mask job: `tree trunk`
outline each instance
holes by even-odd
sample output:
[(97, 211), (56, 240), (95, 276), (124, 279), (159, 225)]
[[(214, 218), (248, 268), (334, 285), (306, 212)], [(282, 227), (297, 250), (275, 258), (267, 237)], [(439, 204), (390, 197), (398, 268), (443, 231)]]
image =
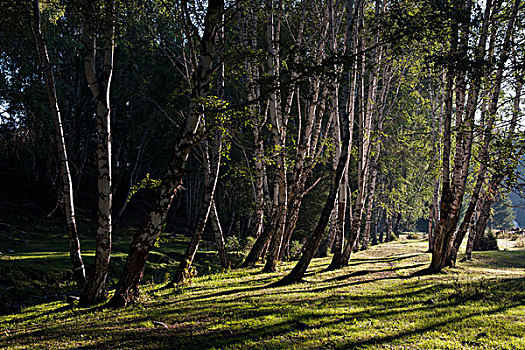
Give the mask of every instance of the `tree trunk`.
[(483, 236), (490, 218), (490, 209), (494, 201), (494, 194), (489, 192), (493, 190), (489, 186), (489, 190), (487, 192), (486, 197), (483, 201), (475, 228), (475, 235), (473, 241), (472, 247), (474, 251), (480, 251), (481, 240)]
[(439, 196), (440, 180), (439, 176), (434, 182), (434, 187), (433, 198), (432, 203), (430, 207), (429, 222), (429, 234), (428, 232), (429, 247), (428, 252), (433, 252), (435, 233), (436, 227), (439, 220), (439, 212), (438, 208)]
[(209, 0), (204, 21), (204, 28), (202, 37), (200, 41), (201, 47), (199, 63), (193, 75), (190, 111), (186, 119), (180, 135), (175, 142), (174, 154), (170, 162), (169, 169), (162, 181), (151, 209), (146, 218), (144, 225), (135, 235), (118, 285), (110, 304), (118, 306), (127, 304), (138, 290), (148, 254), (161, 232), (166, 221), (167, 213), (177, 189), (181, 183), (185, 165), (205, 108), (197, 100), (206, 96), (209, 92), (210, 78), (213, 70), (212, 63), (215, 51), (218, 28), (221, 23), (222, 13), (224, 9), (224, 0)]
[(328, 233), (328, 237), (327, 237), (323, 240), (317, 253), (316, 257), (321, 258), (327, 257), (329, 250), (332, 254), (333, 253), (332, 249), (334, 246), (336, 239), (336, 232), (331, 226)]
[[(137, 153), (134, 165), (129, 178), (129, 186), (128, 191), (126, 195), (124, 203), (119, 211), (116, 222), (117, 220), (119, 223), (129, 202), (129, 200), (132, 190), (138, 179), (138, 172), (140, 165), (143, 153), (147, 143), (148, 143), (147, 136), (147, 132), (145, 132), (141, 139)], [(115, 187), (119, 187), (116, 184)]]
[(255, 196), (256, 204), (256, 217), (257, 219), (255, 233), (255, 237), (257, 238), (261, 235), (264, 230), (265, 208), (265, 202), (264, 181), (265, 177), (264, 164), (264, 143), (261, 134), (262, 129), (262, 125), (264, 125), (264, 122), (260, 122), (261, 125), (256, 125), (254, 128), (255, 156), (256, 187), (256, 192)]
[(376, 211), (375, 218), (375, 223), (373, 232), (371, 236), (371, 243), (372, 245), (376, 245), (379, 243), (378, 240), (378, 231), (380, 227), (380, 220), (382, 216), (382, 208), (378, 206), (377, 206), (375, 210)]
[[(490, 218), (490, 209), (494, 201), (494, 197), (501, 183), (506, 176), (506, 172), (503, 170), (508, 162), (508, 158), (505, 156), (497, 157), (496, 164), (496, 170), (493, 174), (486, 191), (480, 195), (477, 206), (478, 217), (474, 228), (470, 230), (466, 251), (466, 260), (470, 260), (472, 257), (472, 250), (479, 250), (480, 242)], [(520, 103), (523, 85), (523, 77), (518, 77), (518, 80), (516, 90), (516, 95), (514, 99), (513, 114), (509, 127), (508, 134), (504, 136), (508, 139), (513, 140), (515, 136), (515, 131), (520, 115)], [(515, 155), (519, 159), (522, 155), (524, 151), (522, 150)]]
[(173, 284), (184, 284), (190, 275), (192, 265), (208, 220), (212, 206), (220, 168), (221, 156), (221, 140), (217, 137), (213, 143), (214, 145), (210, 148), (207, 141), (203, 142), (203, 154), (205, 169), (205, 179), (204, 194), (196, 221), (193, 235), (182, 259), (174, 275), (173, 280)]
[[(472, 258), (473, 245), (476, 233), (475, 229), (477, 220), (476, 215), (474, 216), (473, 216), (471, 221), (469, 225), (469, 232), (466, 249), (465, 260), (471, 260)], [(478, 200), (478, 207), (481, 205), (480, 200)]]
[[(363, 243), (361, 249), (365, 250), (369, 247), (371, 227), (373, 209), (374, 205), (374, 200), (378, 170), (378, 164), (379, 156), (381, 149), (381, 140), (376, 140), (375, 150), (374, 151), (376, 155), (373, 158), (370, 166), (371, 170), (370, 186), (368, 192), (368, 198), (365, 217), (365, 224), (363, 234)], [(382, 119), (378, 126), (378, 133), (381, 134), (382, 130)]]
[[(255, 181), (255, 190), (254, 197), (256, 205), (255, 215), (256, 221), (254, 236), (257, 238), (264, 232), (265, 206), (265, 168), (263, 131), (266, 124), (267, 116), (260, 109), (260, 104), (257, 102), (249, 107), (255, 121), (253, 128), (253, 133), (255, 149), (255, 155), (254, 159), (256, 180)], [(247, 14), (245, 11), (241, 21), (242, 29), (240, 34), (242, 43), (246, 50), (253, 52), (257, 49), (257, 29), (258, 25), (256, 16), (253, 12), (256, 5), (252, 3)], [(248, 101), (256, 101), (260, 96), (260, 89), (256, 83), (259, 79), (260, 74), (258, 63), (251, 61), (246, 55), (245, 64), (245, 68), (248, 73)], [(239, 3), (239, 9), (243, 10), (242, 6)]]
[(381, 224), (381, 228), (378, 239), (379, 241), (379, 243), (385, 243), (385, 234), (386, 228), (388, 225), (387, 212), (384, 208), (382, 211)]
[(248, 255), (245, 259), (241, 267), (247, 267), (254, 266), (258, 262), (266, 248), (271, 238), (274, 233), (275, 227), (274, 219), (276, 215), (271, 215), (272, 221), (269, 225), (266, 225), (264, 230), (261, 235), (257, 238)]
[[(457, 200), (451, 187), (450, 176), (450, 167), (451, 141), (452, 131), (451, 127), (453, 108), (453, 98), (454, 82), (456, 74), (454, 67), (449, 67), (446, 74), (445, 97), (444, 130), (443, 134), (442, 187), (440, 210), (440, 219), (434, 237), (434, 245), (432, 253), (432, 259), (429, 269), (434, 272), (440, 271), (445, 265), (446, 253), (450, 238), (453, 234), (459, 217), (459, 205)], [(451, 37), (450, 42), (450, 56), (457, 55), (459, 29), (457, 21), (452, 21)]]
[[(358, 181), (357, 196), (352, 214), (352, 220), (348, 239), (345, 244), (343, 252), (340, 256), (334, 256), (327, 270), (338, 269), (348, 265), (351, 254), (355, 247), (360, 233), (364, 202), (366, 197), (370, 154), (370, 145), (372, 113), (372, 105), (376, 99), (377, 89), (377, 80), (379, 69), (378, 64), (374, 71), (370, 72), (370, 85), (368, 93), (368, 105), (365, 100), (365, 58), (361, 54), (360, 63), (359, 110), (359, 136)], [(359, 32), (362, 32), (364, 16), (363, 13), (364, 9), (362, 5), (360, 9)], [(376, 63), (381, 62), (381, 51), (375, 48), (374, 52)], [(363, 52), (365, 44), (361, 39), (359, 42), (359, 51)]]
[(211, 224), (214, 234), (215, 241), (219, 256), (220, 263), (223, 268), (229, 268), (229, 262), (227, 256), (225, 247), (225, 243), (222, 229), (216, 207), (215, 201), (213, 200), (211, 210)]
[(74, 200), (70, 169), (64, 134), (62, 117), (60, 109), (58, 105), (55, 80), (50, 63), (46, 44), (42, 33), (41, 26), (39, 4), (39, 0), (34, 0), (32, 9), (33, 17), (30, 21), (32, 33), (34, 38), (46, 87), (50, 108), (52, 112), (55, 129), (55, 137), (57, 148), (57, 153), (59, 161), (62, 184), (62, 194), (64, 197), (64, 205), (69, 241), (69, 252), (70, 258), (73, 268), (73, 276), (81, 293), (85, 286), (86, 280), (85, 269), (80, 249), (80, 245), (76, 223)]
[[(283, 239), (287, 209), (287, 189), (286, 166), (286, 147), (285, 149), (286, 137), (287, 117), (281, 112), (280, 70), (280, 33), (282, 10), (282, 4), (278, 4), (276, 10), (271, 1), (267, 4), (271, 12), (267, 27), (267, 37), (268, 55), (267, 62), (269, 73), (276, 88), (270, 95), (268, 108), (270, 120), (272, 124), (272, 132), (273, 140), (276, 150), (276, 162), (277, 168), (275, 173), (273, 215), (271, 222), (271, 228), (266, 231), (272, 234), (267, 236), (263, 234), (258, 238), (265, 238), (261, 242), (257, 242), (251, 250), (263, 248), (262, 242), (265, 246), (268, 239), (269, 243), (266, 264), (263, 271), (270, 272), (275, 271)], [(253, 264), (259, 259), (260, 254), (257, 250), (249, 254), (243, 265)], [(248, 257), (254, 260), (248, 261)]]
[(84, 2), (85, 11), (84, 26), (86, 30), (84, 34), (86, 50), (85, 63), (85, 75), (96, 104), (97, 126), (98, 135), (97, 154), (98, 176), (98, 219), (95, 264), (85, 289), (81, 294), (80, 302), (87, 305), (103, 301), (108, 297), (105, 287), (110, 262), (111, 252), (112, 217), (112, 180), (111, 121), (110, 91), (113, 69), (115, 22), (115, 2), (111, 0), (107, 6), (104, 23), (104, 67), (99, 77), (95, 69), (96, 51), (96, 39), (95, 24), (91, 22), (95, 14), (94, 3)]
[(347, 120), (343, 126), (344, 131), (343, 144), (343, 149), (336, 172), (333, 174), (329, 194), (317, 225), (311, 236), (308, 240), (298, 263), (290, 273), (277, 283), (277, 285), (285, 285), (300, 282), (302, 279), (312, 259), (317, 251), (322, 240), (332, 211), (335, 204), (338, 189), (344, 172), (346, 167), (346, 161), (348, 156), (349, 142), (349, 124)]
[(294, 195), (290, 194), (292, 198), (288, 205), (288, 209), (287, 213), (284, 237), (283, 238), (282, 249), (280, 250), (278, 260), (281, 261), (284, 256), (285, 251), (288, 247), (299, 217), (299, 212), (302, 202), (304, 193), (297, 193)]
[(387, 217), (387, 222), (385, 230), (385, 243), (392, 241), (392, 236), (394, 224), (394, 214), (388, 214)]
[[(283, 285), (300, 282), (304, 275), (312, 259), (318, 250), (322, 240), (335, 203), (340, 184), (347, 167), (347, 163), (351, 146), (351, 140), (353, 120), (353, 94), (354, 88), (348, 88), (345, 82), (342, 97), (343, 102), (340, 115), (342, 116), (342, 140), (341, 155), (336, 170), (333, 174), (329, 194), (319, 220), (312, 234), (304, 247), (303, 252), (299, 261), (290, 273), (277, 283), (277, 285)], [(351, 56), (354, 50), (352, 46), (354, 38), (354, 21), (358, 12), (360, 17), (362, 13), (362, 4), (359, 0), (355, 10), (353, 0), (347, 1), (346, 12), (346, 24), (345, 35), (346, 39), (345, 46), (345, 56)], [(350, 77), (351, 67), (346, 65), (343, 68), (343, 74), (345, 78)], [(352, 80), (355, 84), (356, 79)]]
[[(487, 171), (487, 163), (489, 159), (489, 146), (492, 138), (493, 128), (495, 121), (503, 75), (503, 69), (508, 58), (511, 41), (511, 37), (519, 6), (518, 1), (515, 1), (513, 11), (508, 23), (495, 79), (493, 83), (494, 90), (492, 96), (488, 113), (488, 120), (485, 124), (485, 128), (482, 148), (479, 155), (480, 161), (480, 166), (475, 186), (471, 195), (471, 199), (463, 220), (455, 236), (453, 243), (449, 247), (447, 253), (446, 266), (455, 266), (458, 252), (471, 220), (482, 186), (485, 181), (485, 175)], [(476, 54), (480, 61), (485, 55), (485, 49), (489, 23), (493, 1), (489, 0), (486, 5), (482, 31)], [(474, 71), (474, 87), (471, 92), (467, 106), (467, 118), (473, 119), (476, 109), (477, 99), (481, 83), (482, 73), (479, 69)]]
[(370, 238), (372, 218), (373, 209), (374, 203), (374, 199), (375, 185), (377, 177), (377, 169), (372, 168), (369, 191), (368, 195), (368, 199), (366, 203), (365, 218), (365, 223), (363, 233), (363, 241), (361, 246), (361, 250), (365, 250), (368, 249), (370, 242)]

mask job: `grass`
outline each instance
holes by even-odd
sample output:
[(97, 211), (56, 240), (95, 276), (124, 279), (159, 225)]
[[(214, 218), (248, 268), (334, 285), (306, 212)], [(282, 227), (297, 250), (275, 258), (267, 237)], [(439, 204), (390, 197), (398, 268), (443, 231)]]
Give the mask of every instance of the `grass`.
[[(122, 309), (79, 308), (61, 301), (31, 306), (16, 314), (0, 316), (0, 348), (15, 349), (325, 349), (525, 349), (525, 248), (494, 252), (475, 252), (474, 260), (437, 275), (415, 277), (413, 273), (426, 267), (429, 262), (425, 240), (404, 240), (381, 245), (353, 255), (350, 266), (339, 271), (325, 272), (329, 259), (314, 259), (303, 284), (274, 288), (268, 287), (293, 267), (293, 263), (283, 263), (278, 274), (263, 274), (260, 267), (206, 275), (195, 278), (192, 284), (183, 288), (168, 288), (163, 284), (146, 284), (144, 288), (149, 296), (143, 303)], [(21, 260), (32, 260), (31, 255), (25, 254)]]
[[(0, 315), (12, 309), (11, 305), (26, 306), (40, 302), (43, 297), (69, 292), (75, 288), (75, 284), (71, 282), (72, 276), (67, 235), (62, 218), (58, 217), (54, 219), (33, 217), (27, 220), (21, 220), (19, 216), (3, 212), (4, 216), (1, 221), (16, 222), (16, 225), (0, 226)], [(174, 237), (164, 234), (161, 239), (162, 243), (152, 251), (149, 257), (143, 281), (160, 283), (166, 279), (166, 274), (173, 270), (173, 265), (179, 261), (185, 249), (189, 239), (181, 235)], [(114, 287), (125, 261), (134, 230), (118, 228), (113, 236), (112, 257), (108, 283), (110, 288)], [(95, 229), (93, 224), (83, 216), (79, 230), (82, 255), (87, 267), (94, 261), (95, 235)], [(201, 257), (207, 255), (201, 252)]]

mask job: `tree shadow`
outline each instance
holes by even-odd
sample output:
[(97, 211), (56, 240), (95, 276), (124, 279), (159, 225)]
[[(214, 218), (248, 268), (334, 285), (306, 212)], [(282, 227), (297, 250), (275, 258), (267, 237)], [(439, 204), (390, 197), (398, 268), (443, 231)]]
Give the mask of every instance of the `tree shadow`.
[(399, 261), (412, 258), (423, 255), (425, 255), (425, 253), (415, 253), (411, 254), (408, 254), (394, 255), (386, 257), (363, 258), (352, 258), (349, 263), (355, 262), (359, 262), (357, 263), (352, 265), (356, 265), (364, 263), (369, 263), (388, 262)]
[(496, 314), (521, 305), (519, 302), (511, 305), (502, 306), (488, 312), (484, 311), (480, 311), (472, 313), (467, 316), (463, 316), (450, 317), (443, 321), (439, 322), (435, 322), (432, 324), (427, 326), (401, 332), (385, 336), (375, 337), (366, 340), (346, 342), (337, 346), (336, 349), (346, 349), (360, 347), (370, 345), (379, 345), (393, 341), (395, 341), (417, 334), (422, 334), (429, 331), (435, 330), (441, 327), (448, 326), (451, 324), (455, 323), (483, 315), (486, 316)]
[[(393, 267), (377, 270), (369, 269), (371, 270), (363, 270), (355, 271), (351, 273), (344, 275), (338, 276), (328, 279), (323, 280), (323, 282), (342, 281), (350, 278), (357, 277), (366, 276), (371, 274), (388, 272), (402, 270), (407, 270), (416, 268), (427, 265), (426, 263), (419, 263), (419, 264), (399, 266)], [(409, 276), (415, 276), (413, 273)]]
[[(372, 346), (381, 347), (387, 343), (434, 330), (474, 317), (483, 315), (487, 317), (524, 304), (525, 300), (506, 300), (501, 297), (514, 290), (523, 290), (523, 278), (490, 281), (491, 287), (500, 292), (489, 299), (495, 303), (489, 310), (476, 310), (476, 304), (470, 304), (471, 312), (459, 315), (449, 312), (459, 305), (465, 306), (469, 299), (449, 298), (442, 292), (451, 288), (449, 283), (426, 285), (415, 279), (410, 283), (391, 286), (393, 293), (369, 294), (344, 294), (344, 300), (339, 299), (341, 294), (324, 295), (318, 294), (320, 289), (283, 291), (274, 289), (274, 294), (293, 293), (312, 293), (317, 299), (292, 295), (284, 299), (288, 310), (285, 314), (275, 308), (272, 299), (250, 306), (241, 298), (229, 298), (227, 303), (215, 309), (204, 299), (202, 305), (189, 304), (167, 308), (161, 303), (155, 303), (131, 317), (115, 320), (115, 324), (97, 323), (100, 316), (110, 320), (114, 317), (95, 310), (88, 310), (96, 313), (91, 320), (75, 317), (65, 323), (56, 322), (45, 329), (34, 329), (0, 339), (0, 346), (31, 346), (40, 341), (51, 341), (64, 342), (80, 338), (93, 340), (79, 348), (84, 349), (153, 347), (157, 349), (198, 349), (231, 347), (236, 348), (249, 348), (248, 344), (259, 343), (261, 348), (272, 348), (275, 339), (281, 340), (275, 347), (284, 348), (290, 347), (307, 348), (319, 335), (315, 332), (341, 328), (340, 324), (369, 320), (377, 324), (384, 324), (407, 314), (425, 314), (430, 323), (407, 324), (395, 333), (373, 335), (362, 340), (354, 340), (326, 346), (342, 349)], [(142, 322), (160, 319), (168, 327), (140, 326)], [(233, 289), (224, 293), (214, 293), (220, 297), (255, 289), (246, 287)], [(393, 277), (385, 276), (379, 279), (350, 282), (364, 283)], [(323, 303), (327, 303), (331, 307), (319, 312)], [(432, 304), (424, 301), (429, 297), (436, 299)], [(308, 306), (314, 299), (318, 308)], [(255, 291), (264, 290), (266, 286), (258, 286)], [(337, 308), (341, 313), (333, 314), (332, 308)], [(49, 312), (68, 311), (57, 308)], [(459, 287), (470, 287), (468, 282)], [(198, 312), (185, 315), (198, 308)], [(260, 293), (255, 293), (252, 298), (257, 298)], [(181, 321), (174, 320), (176, 314)], [(331, 287), (340, 288), (346, 284)], [(522, 291), (516, 297), (524, 296)], [(224, 319), (225, 314), (230, 315), (228, 319)]]
[(260, 286), (254, 286), (242, 288), (230, 289), (223, 291), (210, 294), (205, 294), (187, 298), (180, 298), (176, 300), (171, 300), (159, 303), (162, 305), (170, 305), (176, 303), (209, 299), (232, 295), (245, 292), (263, 290), (261, 289), (266, 289), (269, 287), (266, 285), (262, 285)]
[(487, 251), (483, 251), (473, 252), (473, 256), (474, 260), (471, 260), (460, 264), (463, 264), (467, 266), (480, 264), (484, 265), (488, 265), (492, 268), (498, 269), (499, 268), (525, 268), (525, 247), (524, 249), (510, 250)]

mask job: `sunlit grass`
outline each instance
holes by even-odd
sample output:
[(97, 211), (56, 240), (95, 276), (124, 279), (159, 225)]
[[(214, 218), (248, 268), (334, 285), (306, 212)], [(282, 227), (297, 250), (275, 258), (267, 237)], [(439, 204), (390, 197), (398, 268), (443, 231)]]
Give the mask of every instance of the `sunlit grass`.
[(475, 253), (475, 260), (438, 275), (412, 277), (413, 273), (427, 267), (429, 260), (425, 240), (393, 242), (353, 254), (350, 267), (337, 271), (325, 272), (329, 259), (314, 259), (303, 284), (276, 288), (267, 287), (292, 269), (293, 263), (282, 263), (279, 273), (262, 275), (260, 267), (207, 275), (195, 278), (192, 284), (183, 288), (167, 288), (166, 284), (146, 284), (147, 297), (143, 303), (123, 309), (82, 309), (63, 302), (48, 303), (27, 308), (22, 313), (0, 317), (0, 348), (85, 349), (163, 349), (280, 349), (335, 348), (384, 349), (525, 349), (525, 271), (519, 268), (525, 261), (525, 250), (515, 249), (497, 252)]

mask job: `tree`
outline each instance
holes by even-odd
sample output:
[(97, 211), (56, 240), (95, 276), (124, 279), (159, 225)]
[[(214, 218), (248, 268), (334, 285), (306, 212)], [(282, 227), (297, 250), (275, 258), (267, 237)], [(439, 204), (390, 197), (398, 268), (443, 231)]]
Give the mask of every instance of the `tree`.
[[(224, 0), (209, 0), (204, 20), (204, 31), (199, 41), (200, 45), (199, 58), (192, 75), (191, 103), (189, 107), (189, 111), (180, 134), (175, 143), (172, 157), (170, 161), (169, 168), (160, 185), (152, 209), (148, 214), (142, 227), (134, 236), (126, 262), (115, 293), (110, 303), (115, 306), (125, 305), (137, 296), (140, 283), (144, 270), (147, 257), (149, 252), (153, 246), (166, 222), (166, 217), (174, 196), (181, 183), (183, 171), (190, 151), (194, 143), (198, 127), (201, 122), (205, 107), (202, 100), (208, 95), (209, 91), (210, 76), (213, 69), (213, 60), (216, 53), (216, 45), (218, 33), (218, 29), (222, 22), (222, 13), (224, 9)], [(188, 25), (192, 22), (188, 15), (187, 3), (183, 2), (182, 12)]]
[[(508, 22), (501, 52), (495, 76), (495, 81), (491, 97), (490, 105), (488, 107), (486, 113), (481, 113), (484, 118), (488, 113), (488, 120), (484, 121), (483, 145), (480, 154), (480, 166), (476, 183), (471, 195), (470, 202), (465, 214), (463, 221), (459, 227), (458, 231), (455, 235), (454, 242), (448, 249), (447, 253), (448, 255), (446, 264), (451, 266), (455, 265), (457, 253), (466, 233), (474, 212), (481, 188), (485, 180), (489, 155), (489, 146), (491, 141), (496, 115), (505, 64), (509, 56), (509, 51), (511, 44), (511, 38), (519, 6), (517, 2), (515, 2), (512, 10), (511, 17)], [(483, 28), (480, 38), (480, 44), (476, 56), (477, 61), (481, 61), (485, 52), (484, 48), (488, 30), (490, 15), (492, 10), (492, 4), (489, 0), (486, 5)], [(481, 84), (481, 72), (475, 70), (474, 75), (473, 84)], [(478, 94), (475, 90), (473, 93)]]
[(54, 76), (49, 59), (47, 48), (41, 27), (40, 4), (38, 0), (32, 1), (32, 19), (30, 19), (31, 30), (35, 41), (43, 77), (46, 85), (46, 89), (55, 127), (55, 136), (62, 180), (62, 193), (64, 197), (64, 204), (67, 227), (69, 238), (70, 260), (72, 264), (74, 277), (81, 292), (83, 291), (86, 283), (86, 276), (84, 264), (81, 254), (80, 248), (80, 244), (76, 222), (73, 189), (69, 164), (69, 160), (66, 146), (61, 112), (58, 102), (56, 85)]
[(504, 230), (506, 231), (510, 229), (514, 226), (515, 216), (513, 208), (508, 193), (499, 196), (498, 201), (495, 202), (493, 206), (492, 222), (492, 226), (496, 229)]
[(112, 218), (112, 159), (111, 136), (111, 120), (110, 89), (113, 72), (113, 68), (115, 25), (115, 0), (108, 0), (103, 6), (102, 35), (104, 39), (104, 54), (103, 67), (99, 76), (97, 73), (96, 64), (97, 40), (96, 23), (92, 22), (96, 15), (96, 2), (87, 1), (83, 2), (84, 34), (86, 50), (85, 63), (86, 80), (95, 100), (96, 106), (98, 142), (97, 149), (98, 179), (98, 213), (97, 240), (95, 258), (95, 264), (85, 289), (81, 294), (81, 303), (88, 304), (103, 301), (107, 298), (105, 287), (110, 262), (111, 250)]
[[(490, 1), (485, 4), (482, 25), (474, 54), (476, 64), (470, 66), (468, 55), (468, 42), (471, 34), (476, 32), (471, 27), (473, 23), (472, 3), (467, 1), (461, 9), (460, 16), (453, 18), (451, 27), (449, 56), (460, 60), (447, 67), (444, 128), (442, 188), (440, 218), (435, 237), (431, 264), (429, 268), (434, 272), (439, 272), (446, 266), (455, 264), (455, 254), (470, 220), (475, 204), (470, 205), (459, 235), (456, 234), (460, 208), (466, 189), (466, 184), (470, 168), (475, 125), (475, 117), (482, 78), (487, 73), (483, 71), (483, 65), (476, 63), (485, 61), (487, 39), (491, 14), (496, 7)], [(508, 48), (514, 24), (519, 8), (519, 4), (516, 0), (512, 5), (512, 9), (508, 21), (498, 64), (495, 74), (494, 88), (488, 113), (493, 118), (497, 111), (499, 94), (501, 87), (503, 68), (508, 58)], [(455, 117), (457, 131), (455, 145), (455, 152), (452, 168), (451, 163), (451, 138), (452, 134), (451, 123), (453, 113)], [(492, 128), (490, 120), (485, 127), (489, 130)], [(474, 191), (472, 198), (476, 199), (477, 195)], [(454, 91), (457, 96), (453, 102)], [(466, 81), (469, 76), (471, 81)], [(481, 188), (481, 183), (476, 188)], [(455, 101), (455, 109), (452, 108)]]
[[(332, 211), (334, 207), (341, 180), (347, 166), (347, 161), (349, 156), (351, 141), (351, 134), (350, 127), (353, 123), (353, 109), (345, 108), (347, 105), (343, 104), (341, 116), (341, 129), (342, 141), (341, 152), (337, 166), (332, 176), (329, 193), (320, 217), (318, 222), (312, 234), (305, 245), (303, 253), (299, 261), (290, 273), (277, 283), (279, 285), (294, 283), (301, 281), (311, 261), (318, 249), (322, 240)], [(352, 47), (351, 43), (355, 32), (354, 24), (357, 24), (361, 20), (363, 3), (359, 1), (355, 4), (350, 0), (345, 8), (346, 14), (346, 26), (345, 32), (346, 42), (344, 54), (348, 59), (352, 54)], [(342, 100), (347, 101), (353, 98), (353, 94), (354, 88), (343, 87)], [(343, 75), (352, 72), (351, 66), (347, 65), (343, 69)], [(355, 74), (353, 81), (355, 81)]]

